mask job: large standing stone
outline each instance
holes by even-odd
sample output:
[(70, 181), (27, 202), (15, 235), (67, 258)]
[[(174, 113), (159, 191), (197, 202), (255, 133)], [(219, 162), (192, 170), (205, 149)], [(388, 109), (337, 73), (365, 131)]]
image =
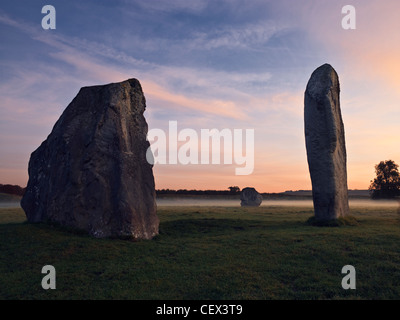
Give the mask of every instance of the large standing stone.
[(48, 137), (31, 156), (29, 163), (29, 182), (21, 203), (29, 222), (50, 222), (65, 226), (82, 229), (96, 237), (132, 237), (138, 239), (149, 239), (158, 234), (159, 221), (156, 214), (155, 187), (152, 166), (146, 160), (146, 153), (149, 143), (146, 139), (148, 127), (143, 115), (146, 105), (141, 86), (138, 80), (130, 79), (123, 82), (100, 86), (84, 87), (64, 111)]
[(305, 119), (305, 133), (308, 163), (312, 184), (313, 197), (315, 216), (317, 220), (332, 220), (347, 214), (349, 210), (347, 181), (345, 140), (344, 129), (341, 113), (339, 96), (340, 90), (338, 75), (334, 69), (328, 64), (324, 64), (313, 72), (307, 86), (305, 93), (305, 107), (304, 111)]
[(245, 187), (247, 188), (242, 189), (240, 197), (241, 201), (241, 206), (260, 206), (262, 202), (262, 196), (254, 189), (256, 188)]

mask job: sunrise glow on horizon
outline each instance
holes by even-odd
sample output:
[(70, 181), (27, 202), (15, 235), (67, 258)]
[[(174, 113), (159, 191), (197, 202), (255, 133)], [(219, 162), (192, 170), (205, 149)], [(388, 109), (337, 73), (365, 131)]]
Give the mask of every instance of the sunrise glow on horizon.
[[(400, 165), (400, 21), (398, 17), (400, 2), (394, 0), (372, 1), (285, 0), (281, 1), (147, 1), (55, 1), (50, 2), (57, 10), (57, 29), (44, 31), (41, 26), (41, 8), (36, 2), (29, 2), (23, 7), (11, 2), (0, 5), (1, 74), (0, 85), (0, 183), (26, 186), (28, 179), (28, 163), (30, 155), (44, 141), (63, 111), (76, 95), (81, 87), (104, 84), (135, 78), (140, 81), (146, 98), (147, 109), (144, 114), (150, 130), (157, 128), (167, 132), (170, 121), (177, 121), (178, 130), (189, 128), (199, 133), (204, 129), (254, 129), (254, 171), (249, 175), (235, 175), (236, 164), (156, 164), (153, 170), (157, 189), (203, 189), (226, 190), (229, 186), (254, 187), (260, 192), (282, 192), (288, 190), (311, 190), (304, 138), (304, 92), (311, 73), (322, 64), (330, 63), (338, 73), (341, 87), (341, 104), (346, 140), (348, 189), (367, 189), (375, 174), (374, 166), (381, 161), (391, 159)], [(342, 7), (350, 3), (356, 8), (357, 26), (355, 30), (344, 30), (341, 25)]]

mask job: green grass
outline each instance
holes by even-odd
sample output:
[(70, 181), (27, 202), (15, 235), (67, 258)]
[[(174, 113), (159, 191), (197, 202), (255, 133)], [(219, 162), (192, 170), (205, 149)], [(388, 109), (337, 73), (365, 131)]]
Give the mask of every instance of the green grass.
[(350, 226), (354, 226), (358, 225), (357, 219), (352, 216), (348, 215), (344, 217), (339, 217), (338, 219), (332, 220), (317, 220), (314, 215), (308, 219), (306, 223), (309, 225), (313, 226), (326, 227), (337, 227), (349, 225)]
[[(262, 207), (258, 208), (222, 207), (160, 207), (158, 213), (160, 220), (160, 235), (150, 241), (133, 242), (125, 240), (95, 239), (85, 235), (70, 233), (62, 229), (42, 224), (27, 224), (22, 209), (0, 209), (0, 299), (270, 299), (400, 299), (400, 228), (399, 215), (394, 208), (354, 208), (351, 213), (358, 224), (335, 227), (316, 227), (306, 223), (313, 213), (312, 208), (300, 207)], [(47, 264), (53, 265), (57, 272), (57, 290), (46, 290), (41, 289), (41, 268)], [(357, 290), (345, 290), (341, 288), (342, 266), (352, 264), (357, 270)]]

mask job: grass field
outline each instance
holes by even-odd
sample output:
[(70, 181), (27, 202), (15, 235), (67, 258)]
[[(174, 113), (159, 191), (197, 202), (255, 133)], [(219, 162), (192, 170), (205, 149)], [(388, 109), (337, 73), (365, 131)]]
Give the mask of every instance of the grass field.
[[(158, 213), (160, 220), (160, 235), (150, 241), (135, 242), (124, 240), (96, 239), (43, 224), (27, 224), (22, 209), (0, 209), (0, 299), (218, 299), (400, 299), (400, 217), (395, 208), (385, 207), (353, 208), (351, 214), (359, 221), (357, 226), (327, 227), (315, 227), (306, 224), (307, 219), (312, 216), (312, 208), (302, 207), (269, 207), (251, 208), (229, 207), (160, 207)], [(48, 264), (53, 265), (57, 272), (57, 290), (43, 290), (41, 286), (41, 268)], [(357, 272), (357, 290), (344, 290), (341, 285), (342, 277), (341, 268), (348, 264), (353, 265)]]

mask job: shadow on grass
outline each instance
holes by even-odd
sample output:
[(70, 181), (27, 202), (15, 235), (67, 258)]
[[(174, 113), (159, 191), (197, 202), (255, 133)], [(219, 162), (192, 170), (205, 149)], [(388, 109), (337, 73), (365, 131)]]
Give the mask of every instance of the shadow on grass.
[[(331, 222), (327, 225), (321, 224), (312, 217), (306, 221), (299, 219), (267, 220), (258, 220), (219, 218), (203, 218), (191, 219), (189, 218), (165, 221), (161, 221), (159, 228), (159, 235), (154, 238), (154, 240), (160, 240), (166, 237), (171, 238), (200, 237), (218, 235), (236, 234), (240, 232), (252, 232), (277, 231), (281, 231), (302, 230), (306, 225), (317, 226), (329, 226), (356, 225), (357, 221), (352, 217), (346, 221), (339, 220)], [(8, 223), (0, 225), (0, 233), (12, 233), (12, 230), (19, 229), (22, 233), (27, 234), (53, 233), (54, 235), (59, 234), (59, 236), (70, 236), (92, 238), (86, 231), (60, 225), (53, 223), (30, 223), (26, 221), (19, 223)], [(116, 238), (120, 240), (134, 241), (129, 237), (125, 239)], [(112, 237), (107, 239), (116, 239)]]
[[(268, 227), (265, 222), (253, 220), (202, 218), (204, 219), (186, 219), (161, 222), (159, 228), (159, 235), (154, 238), (156, 240), (166, 237), (178, 238), (191, 237), (200, 237), (210, 235), (219, 235), (247, 231), (262, 230)], [(20, 235), (39, 234), (43, 235), (45, 233), (63, 237), (68, 236), (89, 238), (93, 238), (85, 231), (52, 223), (30, 223), (26, 221), (19, 223), (8, 223), (0, 225), (0, 232), (2, 235), (15, 233), (18, 229)], [(117, 238), (121, 240), (133, 241), (132, 237), (127, 239)], [(111, 237), (109, 239), (116, 239)]]
[(231, 219), (222, 219), (205, 218), (201, 219), (188, 219), (176, 220), (160, 223), (160, 235), (163, 236), (187, 237), (188, 236), (210, 234), (219, 234), (244, 231), (248, 230), (261, 229), (265, 228), (265, 223), (258, 221)]
[(253, 232), (269, 230), (301, 228), (304, 227), (304, 222), (298, 221), (282, 221), (278, 222), (241, 219), (225, 219), (204, 218), (200, 219), (186, 219), (163, 222), (160, 224), (159, 231), (161, 237), (165, 236), (180, 237), (188, 237), (210, 235), (218, 235), (239, 232)]
[(306, 221), (306, 225), (321, 227), (332, 227), (351, 226), (355, 226), (359, 224), (357, 220), (352, 216), (339, 217), (338, 219), (330, 220), (317, 220), (314, 215)]

